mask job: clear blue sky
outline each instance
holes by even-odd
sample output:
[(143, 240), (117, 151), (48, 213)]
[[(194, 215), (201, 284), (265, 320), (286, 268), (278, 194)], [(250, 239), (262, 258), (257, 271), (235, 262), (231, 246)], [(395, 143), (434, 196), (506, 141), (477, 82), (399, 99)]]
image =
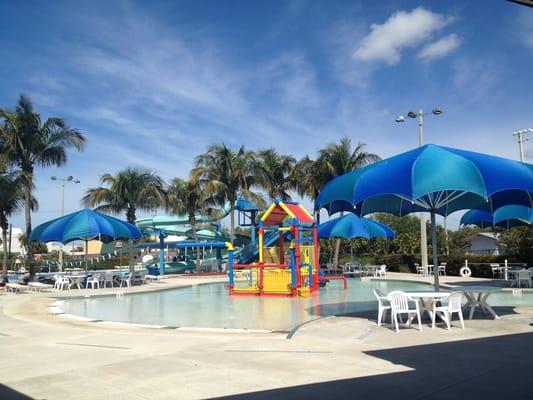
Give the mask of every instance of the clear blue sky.
[[(213, 142), (256, 149), (272, 146), (293, 156), (314, 155), (317, 148), (344, 135), (367, 143), (367, 149), (385, 157), (417, 146), (417, 126), (413, 119), (401, 125), (394, 122), (395, 115), (420, 106), (429, 111), (435, 104), (445, 107), (444, 115), (426, 119), (426, 141), (517, 159), (519, 150), (511, 132), (533, 126), (531, 102), (533, 51), (533, 10), (503, 0), (428, 2), (404, 1), (300, 1), (198, 1), (194, 2), (98, 1), (48, 1), (0, 2), (0, 16), (2, 59), (0, 66), (0, 107), (13, 106), (20, 92), (29, 94), (43, 116), (60, 116), (87, 134), (87, 151), (70, 154), (67, 167), (37, 172), (37, 193), (42, 208), (34, 217), (34, 225), (59, 215), (59, 186), (50, 182), (50, 175), (75, 175), (83, 183), (67, 187), (66, 212), (78, 210), (81, 196), (88, 187), (97, 186), (100, 174), (139, 164), (157, 170), (164, 178), (185, 177), (195, 157)], [(533, 140), (525, 146), (529, 163), (533, 161)], [(12, 219), (16, 226), (23, 226), (22, 214)]]

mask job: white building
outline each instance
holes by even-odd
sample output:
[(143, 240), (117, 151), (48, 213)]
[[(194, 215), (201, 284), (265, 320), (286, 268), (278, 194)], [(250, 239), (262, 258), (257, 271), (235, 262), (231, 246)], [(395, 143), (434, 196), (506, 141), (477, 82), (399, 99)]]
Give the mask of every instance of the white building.
[(501, 248), (498, 242), (498, 237), (495, 233), (489, 232), (481, 232), (474, 235), (469, 238), (470, 244), (464, 249), (467, 253), (479, 255), (498, 255), (502, 254)]
[[(21, 228), (11, 227), (11, 233), (8, 229), (7, 234), (8, 246), (9, 248), (10, 238), (10, 234), (11, 236), (11, 254), (24, 254), (24, 249), (21, 243), (20, 242), (20, 238), (23, 233)], [(0, 233), (2, 233), (2, 231), (0, 228)], [(1, 247), (0, 250), (1, 252)]]

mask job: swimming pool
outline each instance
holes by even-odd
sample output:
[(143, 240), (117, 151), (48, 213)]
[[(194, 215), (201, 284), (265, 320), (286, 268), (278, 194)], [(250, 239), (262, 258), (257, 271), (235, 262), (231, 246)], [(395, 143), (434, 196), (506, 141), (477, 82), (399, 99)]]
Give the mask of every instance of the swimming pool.
[[(210, 284), (145, 293), (127, 294), (121, 299), (111, 296), (84, 298), (76, 298), (65, 300), (61, 307), (65, 313), (101, 320), (181, 327), (258, 329), (280, 331), (287, 331), (305, 322), (321, 317), (357, 312), (377, 310), (377, 303), (372, 291), (375, 287), (385, 293), (395, 290), (421, 290), (428, 289), (428, 285), (423, 283), (399, 281), (348, 279), (348, 290), (344, 290), (341, 282), (334, 281), (320, 291), (320, 295), (306, 298), (239, 296), (229, 296), (223, 283)], [(533, 293), (525, 293), (520, 297), (513, 297), (510, 292), (492, 294), (488, 304), (509, 306), (526, 305), (533, 305)]]

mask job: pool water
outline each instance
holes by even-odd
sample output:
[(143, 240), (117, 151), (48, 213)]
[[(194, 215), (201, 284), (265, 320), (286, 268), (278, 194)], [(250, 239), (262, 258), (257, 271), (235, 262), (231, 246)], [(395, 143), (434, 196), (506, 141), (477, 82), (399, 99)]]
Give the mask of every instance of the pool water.
[[(330, 282), (327, 287), (321, 289), (320, 294), (306, 298), (239, 296), (229, 296), (223, 283), (211, 284), (146, 293), (128, 294), (119, 299), (113, 296), (67, 299), (61, 307), (65, 313), (102, 320), (182, 327), (261, 329), (279, 331), (288, 331), (300, 324), (320, 317), (357, 312), (377, 310), (377, 302), (371, 289), (377, 288), (385, 293), (395, 290), (413, 291), (418, 290), (427, 290), (430, 286), (418, 282), (348, 279), (348, 290), (344, 290), (342, 283), (338, 281)], [(524, 293), (519, 297), (513, 297), (510, 292), (492, 294), (488, 304), (506, 306), (533, 305), (533, 293)]]

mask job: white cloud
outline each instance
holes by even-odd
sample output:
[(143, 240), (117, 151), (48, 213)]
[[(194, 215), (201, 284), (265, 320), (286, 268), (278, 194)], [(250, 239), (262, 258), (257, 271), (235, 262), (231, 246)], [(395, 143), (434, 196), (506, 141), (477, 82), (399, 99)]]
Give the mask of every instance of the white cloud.
[(461, 41), (456, 34), (453, 33), (445, 37), (427, 45), (419, 51), (417, 58), (424, 60), (431, 60), (441, 58), (446, 56), (459, 47)]
[(451, 19), (440, 14), (434, 13), (422, 7), (418, 7), (410, 12), (402, 11), (395, 12), (384, 24), (372, 24), (370, 28), (371, 32), (362, 40), (359, 47), (353, 55), (355, 59), (366, 61), (382, 61), (390, 65), (398, 63), (401, 57), (401, 51), (406, 48), (416, 47), (425, 40), (429, 39), (434, 32), (438, 31), (450, 23)]

